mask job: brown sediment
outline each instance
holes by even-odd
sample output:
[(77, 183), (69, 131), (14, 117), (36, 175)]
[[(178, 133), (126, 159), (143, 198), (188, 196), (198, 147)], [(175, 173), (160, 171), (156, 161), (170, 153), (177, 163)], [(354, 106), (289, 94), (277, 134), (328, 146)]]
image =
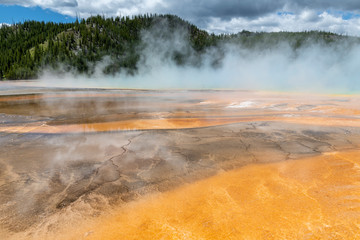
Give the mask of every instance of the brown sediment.
[(0, 97), (0, 113), (30, 116), (38, 118), (38, 123), (25, 124), (21, 120), (21, 125), (13, 124), (0, 124), (0, 132), (33, 133), (73, 133), (96, 132), (127, 130), (173, 129), (205, 127), (244, 122), (269, 121), (277, 121), (304, 124), (331, 126), (360, 126), (360, 116), (359, 99), (355, 96), (309, 96), (253, 92), (232, 91), (228, 92), (217, 91), (213, 92), (170, 91), (128, 91), (108, 92), (104, 91), (76, 92), (68, 92), (64, 93), (40, 94), (5, 96)]
[(359, 109), (338, 107), (330, 106), (319, 106), (312, 109), (313, 113), (314, 112), (330, 113), (333, 113), (338, 115), (342, 115), (353, 116), (360, 115), (360, 111)]
[(360, 235), (360, 151), (329, 152), (320, 156), (291, 161), (268, 164), (246, 166), (242, 168), (222, 173), (218, 175), (177, 189), (169, 192), (146, 197), (139, 201), (111, 211), (98, 218), (93, 219), (84, 224), (62, 231), (56, 235), (44, 235), (48, 238), (58, 239), (207, 239), (358, 239)]
[(94, 93), (96, 92), (90, 93), (83, 93), (69, 92), (67, 93), (59, 93), (45, 94), (47, 93), (39, 94), (31, 94), (13, 95), (9, 96), (9, 95), (0, 96), (0, 102), (10, 102), (14, 101), (33, 100), (47, 99), (58, 98), (70, 98), (68, 97), (75, 98), (104, 98), (102, 97), (111, 98), (116, 98), (137, 97), (154, 96), (154, 94), (136, 93), (133, 94), (129, 93)]
[(316, 239), (320, 238), (355, 239), (360, 238), (360, 151), (331, 153), (316, 157), (293, 161), (262, 165), (254, 165), (221, 174), (217, 176), (141, 202), (102, 218), (86, 232), (93, 231), (87, 239), (159, 239), (163, 238), (172, 239), (267, 239), (271, 238), (278, 239)]
[(316, 96), (308, 98), (299, 95), (244, 92), (131, 91), (108, 92), (104, 91), (55, 93), (43, 91), (42, 95), (0, 97), (0, 236), (11, 239), (160, 239), (236, 239), (240, 238), (261, 239), (343, 238), (357, 238), (359, 211), (358, 173), (360, 138), (359, 98), (355, 96)]
[(204, 127), (246, 122), (267, 122), (271, 121), (313, 125), (326, 126), (337, 126), (360, 127), (360, 120), (352, 118), (307, 117), (305, 116), (301, 117), (285, 116), (286, 117), (270, 116), (260, 117), (247, 117), (211, 118), (212, 117), (204, 118), (173, 118), (151, 119), (138, 119), (110, 122), (77, 124), (57, 125), (51, 125), (43, 124), (39, 126), (23, 126), (19, 125), (5, 126), (0, 126), (0, 132), (17, 133), (71, 133), (104, 132), (111, 131), (134, 130), (172, 129), (180, 129)]

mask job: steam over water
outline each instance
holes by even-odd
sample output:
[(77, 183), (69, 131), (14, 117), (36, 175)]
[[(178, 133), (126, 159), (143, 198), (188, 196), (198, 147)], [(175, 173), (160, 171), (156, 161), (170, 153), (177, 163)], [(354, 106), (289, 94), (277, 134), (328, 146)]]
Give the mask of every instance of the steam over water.
[[(193, 49), (189, 40), (189, 32), (182, 28), (170, 30), (168, 22), (165, 21), (141, 33), (142, 44), (136, 49), (140, 59), (136, 65), (137, 69), (133, 75), (129, 75), (120, 69), (114, 76), (104, 75), (103, 70), (111, 61), (109, 57), (105, 57), (95, 65), (92, 76), (83, 75), (73, 72), (63, 71), (61, 66), (56, 71), (52, 69), (44, 69), (41, 76), (41, 86), (60, 87), (107, 87), (141, 89), (232, 89), (311, 92), (316, 93), (335, 93), (352, 94), (360, 92), (359, 71), (358, 65), (360, 53), (360, 49), (357, 39), (351, 37), (338, 39), (333, 36), (335, 40), (330, 43), (304, 35), (305, 39), (300, 47), (294, 47), (296, 38), (284, 39), (280, 37), (275, 41), (270, 37), (258, 42), (252, 47), (240, 43), (228, 41), (219, 42), (216, 46), (210, 47), (200, 53)], [(176, 65), (172, 56), (176, 53), (184, 53), (186, 61), (181, 65)]]
[(246, 238), (253, 239), (284, 238), (290, 239), (317, 238), (325, 239), (333, 234), (338, 238), (350, 239), (359, 237), (360, 209), (360, 186), (358, 181), (360, 157), (360, 151), (355, 152), (331, 153), (316, 157), (293, 161), (262, 165), (252, 165), (236, 170), (223, 173), (213, 177), (159, 196), (150, 197), (126, 208), (114, 211), (95, 222), (93, 226), (87, 226), (83, 229), (89, 234), (87, 239), (159, 239), (163, 238), (172, 239), (241, 239)]
[[(66, 67), (60, 66), (56, 69), (44, 69), (38, 81), (0, 82), (0, 239), (266, 239), (360, 239), (360, 88), (360, 48), (354, 39), (348, 38), (330, 43), (309, 39), (298, 48), (284, 38), (269, 45), (266, 39), (259, 46), (247, 47), (243, 44), (225, 41), (200, 52), (193, 49), (185, 29), (169, 30), (167, 21), (140, 33), (142, 41), (135, 50), (139, 60), (131, 75), (123, 71), (110, 75), (104, 75), (104, 70), (115, 58), (105, 57), (91, 65), (91, 76), (65, 71)], [(184, 64), (174, 64), (173, 53), (186, 53)]]
[(294, 239), (330, 238), (355, 239), (359, 237), (360, 201), (359, 168), (360, 134), (360, 98), (356, 95), (329, 95), (230, 90), (161, 90), (77, 89), (38, 87), (36, 83), (28, 83), (3, 83), (0, 94), (0, 235), (8, 239), (234, 239), (242, 238), (259, 239), (279, 238)]

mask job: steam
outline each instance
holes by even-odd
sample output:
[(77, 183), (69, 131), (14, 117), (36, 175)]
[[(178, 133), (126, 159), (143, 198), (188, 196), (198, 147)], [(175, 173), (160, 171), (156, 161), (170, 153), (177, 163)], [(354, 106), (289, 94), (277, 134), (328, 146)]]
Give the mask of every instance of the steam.
[[(141, 34), (142, 42), (137, 49), (140, 56), (140, 60), (137, 66), (138, 70), (133, 76), (121, 71), (114, 76), (105, 75), (102, 70), (112, 61), (108, 56), (96, 65), (94, 74), (90, 77), (78, 74), (74, 72), (57, 74), (50, 70), (44, 70), (40, 83), (46, 86), (71, 87), (97, 87), (147, 89), (235, 89), (258, 90), (293, 91), (331, 93), (355, 93), (360, 91), (360, 84), (356, 76), (360, 76), (360, 69), (357, 65), (360, 61), (360, 46), (352, 43), (348, 40), (326, 45), (310, 40), (300, 48), (294, 50), (286, 40), (280, 41), (274, 46), (266, 49), (266, 46), (250, 49), (238, 44), (225, 43), (208, 49), (202, 54), (197, 53), (191, 46), (189, 42), (189, 34), (186, 28), (180, 28), (173, 30), (169, 28), (169, 24), (164, 20)], [(184, 63), (176, 64), (175, 55), (186, 56)]]

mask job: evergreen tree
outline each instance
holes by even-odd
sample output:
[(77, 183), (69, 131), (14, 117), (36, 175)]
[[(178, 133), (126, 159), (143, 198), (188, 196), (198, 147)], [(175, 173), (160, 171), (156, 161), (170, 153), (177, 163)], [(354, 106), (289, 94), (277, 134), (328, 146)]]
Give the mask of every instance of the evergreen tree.
[[(180, 30), (186, 33), (189, 48), (193, 51), (169, 50), (169, 58), (177, 64), (182, 65), (201, 65), (201, 57), (210, 47), (217, 51), (219, 57), (214, 58), (213, 62), (215, 66), (220, 62), (223, 53), (219, 43), (228, 43), (238, 45), (244, 48), (265, 50), (276, 46), (281, 42), (287, 41), (295, 52), (310, 41), (327, 45), (335, 44), (346, 40), (350, 48), (354, 44), (359, 44), (359, 38), (342, 36), (326, 32), (311, 31), (298, 33), (285, 32), (273, 33), (255, 33), (247, 31), (243, 31), (236, 34), (225, 34), (217, 35), (208, 33), (174, 15), (165, 15), (147, 14), (142, 16), (107, 18), (100, 16), (94, 16), (87, 19), (78, 19), (73, 23), (62, 23), (27, 21), (9, 26), (1, 26), (0, 31), (0, 79), (35, 79), (44, 67), (51, 67), (56, 68), (61, 64), (68, 70), (72, 69), (84, 74), (90, 74), (94, 72), (94, 66), (106, 56), (112, 61), (103, 69), (105, 74), (115, 74), (121, 70), (130, 74), (136, 74), (140, 58), (140, 50), (148, 43), (141, 40), (141, 31), (153, 29), (155, 27), (163, 27), (159, 39), (165, 40), (171, 33)], [(192, 51), (196, 53), (196, 60), (190, 55)]]

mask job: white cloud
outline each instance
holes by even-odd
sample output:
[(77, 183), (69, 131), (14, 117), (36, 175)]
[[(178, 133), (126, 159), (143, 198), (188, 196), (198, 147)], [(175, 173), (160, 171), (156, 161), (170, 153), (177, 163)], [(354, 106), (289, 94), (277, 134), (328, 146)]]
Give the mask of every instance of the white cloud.
[(163, 0), (95, 0), (67, 0), (63, 1), (49, 0), (34, 0), (18, 1), (0, 0), (0, 4), (15, 5), (21, 5), (26, 7), (37, 6), (50, 9), (60, 13), (74, 17), (78, 15), (83, 18), (86, 18), (92, 15), (96, 15), (98, 14), (108, 16), (133, 15), (152, 12), (156, 12), (156, 9), (164, 5)]
[[(360, 22), (359, 18), (354, 18), (346, 20), (342, 18), (341, 12), (350, 12), (355, 15), (360, 12), (360, 2), (357, 0), (317, 0), (311, 1), (289, 0), (281, 0), (274, 2), (267, 0), (228, 0), (224, 1), (218, 0), (200, 0), (196, 1), (186, 0), (181, 1), (175, 0), (65, 0), (61, 1), (53, 0), (0, 0), (0, 4), (6, 4), (10, 5), (15, 4), (25, 6), (39, 6), (43, 8), (47, 8), (60, 13), (74, 17), (79, 16), (83, 18), (99, 14), (107, 17), (116, 16), (123, 16), (150, 13), (168, 13), (175, 14), (190, 21), (196, 25), (211, 32), (222, 33), (231, 33), (241, 31), (244, 29), (252, 31), (290, 31), (319, 30), (330, 31), (342, 34), (355, 35), (360, 36)], [(292, 13), (279, 14), (277, 12), (290, 12)]]
[(297, 14), (279, 14), (275, 13), (254, 19), (242, 18), (244, 17), (233, 18), (227, 21), (219, 18), (211, 18), (206, 28), (209, 32), (222, 33), (228, 33), (230, 32), (235, 33), (243, 30), (272, 32), (287, 31), (299, 31), (316, 30), (336, 32), (340, 34), (360, 36), (360, 18), (354, 18), (345, 20), (340, 16), (331, 15), (329, 12), (323, 12), (318, 14), (313, 11), (305, 10)]
[(0, 28), (3, 26), (10, 26), (10, 24), (6, 23), (0, 23)]
[(53, 0), (0, 0), (0, 4), (11, 5), (19, 5), (27, 7), (38, 6), (45, 8), (56, 8), (56, 9), (64, 7), (76, 7), (77, 5), (77, 0), (65, 0), (61, 1)]

